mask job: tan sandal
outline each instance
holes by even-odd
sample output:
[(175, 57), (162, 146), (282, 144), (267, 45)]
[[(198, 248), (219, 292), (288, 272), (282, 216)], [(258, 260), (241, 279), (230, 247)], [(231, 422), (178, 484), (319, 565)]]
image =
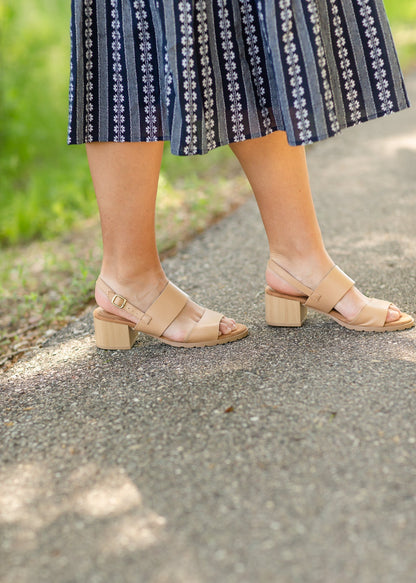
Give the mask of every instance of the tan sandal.
[(277, 275), (304, 294), (300, 296), (289, 295), (278, 292), (267, 286), (265, 291), (266, 303), (266, 322), (272, 326), (301, 326), (306, 318), (308, 307), (332, 317), (338, 324), (352, 330), (378, 332), (403, 330), (414, 326), (414, 320), (410, 315), (402, 313), (399, 319), (392, 322), (386, 322), (387, 313), (392, 303), (370, 297), (368, 302), (354, 319), (349, 321), (333, 308), (354, 285), (354, 281), (335, 265), (321, 281), (315, 290), (310, 289), (296, 279), (271, 259), (268, 264), (268, 268)]
[[(107, 349), (130, 349), (136, 340), (139, 332), (158, 338), (161, 342), (177, 347), (198, 347), (218, 345), (238, 340), (248, 335), (248, 328), (241, 324), (236, 324), (236, 329), (227, 334), (219, 334), (219, 325), (223, 315), (217, 312), (206, 309), (202, 316), (189, 333), (185, 341), (181, 342), (173, 341), (163, 336), (164, 332), (180, 313), (188, 302), (188, 296), (169, 281), (159, 296), (145, 313), (130, 303), (127, 299), (113, 291), (100, 277), (97, 281), (97, 286), (115, 307), (120, 311), (120, 315), (112, 314), (99, 307), (94, 310), (94, 321), (96, 345), (100, 348)], [(138, 320), (136, 324), (123, 316), (123, 312)]]

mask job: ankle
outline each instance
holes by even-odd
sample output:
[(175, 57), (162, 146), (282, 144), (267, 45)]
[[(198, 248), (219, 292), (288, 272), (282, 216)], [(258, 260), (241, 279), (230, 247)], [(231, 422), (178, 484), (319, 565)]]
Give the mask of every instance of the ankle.
[(272, 251), (270, 253), (271, 260), (286, 270), (294, 276), (297, 277), (315, 278), (319, 274), (324, 275), (333, 267), (334, 263), (328, 254), (325, 249), (316, 250), (299, 253), (295, 252), (284, 253)]
[(101, 267), (101, 276), (114, 279), (123, 284), (128, 284), (144, 277), (153, 278), (163, 273), (163, 270), (158, 255), (154, 256), (153, 254), (149, 256), (132, 252), (127, 258), (120, 259), (104, 256)]
[(157, 284), (158, 282), (163, 281), (166, 283), (167, 279), (162, 269), (157, 269), (153, 270), (148, 270), (141, 272), (126, 274), (115, 272), (101, 270), (100, 277), (110, 285), (110, 282), (113, 282), (115, 286), (126, 288), (145, 285), (146, 287)]
[[(330, 271), (334, 263), (327, 253), (325, 249), (318, 251), (310, 252), (306, 255), (294, 254), (289, 255), (275, 252), (270, 252), (270, 257), (272, 261), (285, 270), (299, 282), (308, 287), (314, 289), (328, 272)], [(272, 288), (283, 293), (294, 294), (300, 291), (295, 288), (275, 273), (272, 268), (268, 268), (266, 272), (266, 282)]]

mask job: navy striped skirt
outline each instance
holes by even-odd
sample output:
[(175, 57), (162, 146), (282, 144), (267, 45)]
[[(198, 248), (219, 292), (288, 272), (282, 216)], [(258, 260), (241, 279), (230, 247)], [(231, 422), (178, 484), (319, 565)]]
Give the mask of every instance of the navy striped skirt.
[(170, 141), (172, 153), (180, 155), (202, 154), (219, 146), (265, 135), (277, 130), (284, 130), (291, 145), (308, 144), (334, 135), (344, 128), (403, 109), (409, 105), (382, 0), (72, 0), (71, 37), (71, 69), (68, 143)]

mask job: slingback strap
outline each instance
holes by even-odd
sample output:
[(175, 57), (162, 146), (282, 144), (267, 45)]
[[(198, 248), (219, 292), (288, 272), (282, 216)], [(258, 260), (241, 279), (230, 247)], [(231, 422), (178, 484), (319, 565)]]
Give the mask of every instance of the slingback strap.
[(97, 280), (96, 285), (106, 296), (111, 303), (117, 308), (122, 310), (133, 316), (135, 320), (139, 320), (139, 322), (143, 318), (146, 323), (149, 320), (144, 312), (129, 302), (128, 300), (111, 289), (100, 276)]
[(302, 293), (304, 295), (309, 297), (313, 292), (313, 290), (302, 283), (295, 278), (287, 271), (279, 265), (272, 259), (269, 259), (267, 267), (273, 272)]
[(353, 320), (348, 322), (349, 324), (353, 325), (377, 327), (383, 327), (385, 324), (388, 310), (392, 304), (390, 302), (374, 298), (370, 298), (367, 303)]
[(115, 307), (126, 312), (134, 318), (138, 322), (133, 329), (159, 337), (180, 313), (185, 306), (188, 300), (188, 296), (173, 284), (169, 281), (163, 291), (145, 313), (132, 304), (125, 298), (115, 292), (100, 278), (97, 279), (97, 285)]
[(219, 333), (219, 324), (224, 315), (212, 310), (206, 309), (200, 320), (196, 323), (186, 338), (186, 342), (200, 342), (206, 340), (217, 340)]
[(270, 259), (268, 265), (269, 269), (288, 283), (303, 293), (308, 298), (305, 303), (306, 306), (313, 308), (325, 313), (329, 313), (348, 291), (353, 287), (355, 282), (338, 267), (335, 264), (314, 290), (306, 286), (295, 278), (283, 268), (277, 264), (274, 260)]

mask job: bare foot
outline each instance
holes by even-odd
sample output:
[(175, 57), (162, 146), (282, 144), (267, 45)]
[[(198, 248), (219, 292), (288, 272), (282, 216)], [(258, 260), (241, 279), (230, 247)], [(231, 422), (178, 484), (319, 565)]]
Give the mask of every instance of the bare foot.
[[(275, 261), (285, 269), (294, 277), (311, 289), (315, 289), (332, 267), (333, 263), (329, 260), (323, 259), (320, 263), (313, 266), (309, 263), (305, 266), (290, 266), (285, 258), (280, 258)], [(356, 317), (369, 299), (354, 286), (344, 296), (335, 306), (334, 309), (344, 316), (348, 321), (352, 321)], [(303, 294), (269, 269), (266, 270), (266, 283), (273, 289), (282, 293), (299, 296)], [(397, 306), (393, 305), (387, 311), (386, 322), (393, 322), (399, 319), (402, 313)]]
[[(162, 292), (168, 282), (163, 273), (161, 274), (146, 274), (146, 277), (141, 280), (138, 278), (134, 281), (119, 283), (110, 274), (102, 275), (101, 276), (105, 283), (120, 295), (128, 299), (128, 301), (142, 311), (145, 312)], [(162, 334), (167, 338), (174, 341), (181, 342), (185, 341), (189, 333), (193, 327), (200, 319), (204, 313), (205, 309), (189, 299), (188, 302), (180, 313)], [(101, 290), (96, 287), (96, 300), (99, 306), (111, 313), (119, 315), (136, 323), (132, 316), (112, 304)], [(236, 329), (236, 324), (234, 320), (223, 316), (219, 326), (219, 335), (224, 335), (228, 334)]]

